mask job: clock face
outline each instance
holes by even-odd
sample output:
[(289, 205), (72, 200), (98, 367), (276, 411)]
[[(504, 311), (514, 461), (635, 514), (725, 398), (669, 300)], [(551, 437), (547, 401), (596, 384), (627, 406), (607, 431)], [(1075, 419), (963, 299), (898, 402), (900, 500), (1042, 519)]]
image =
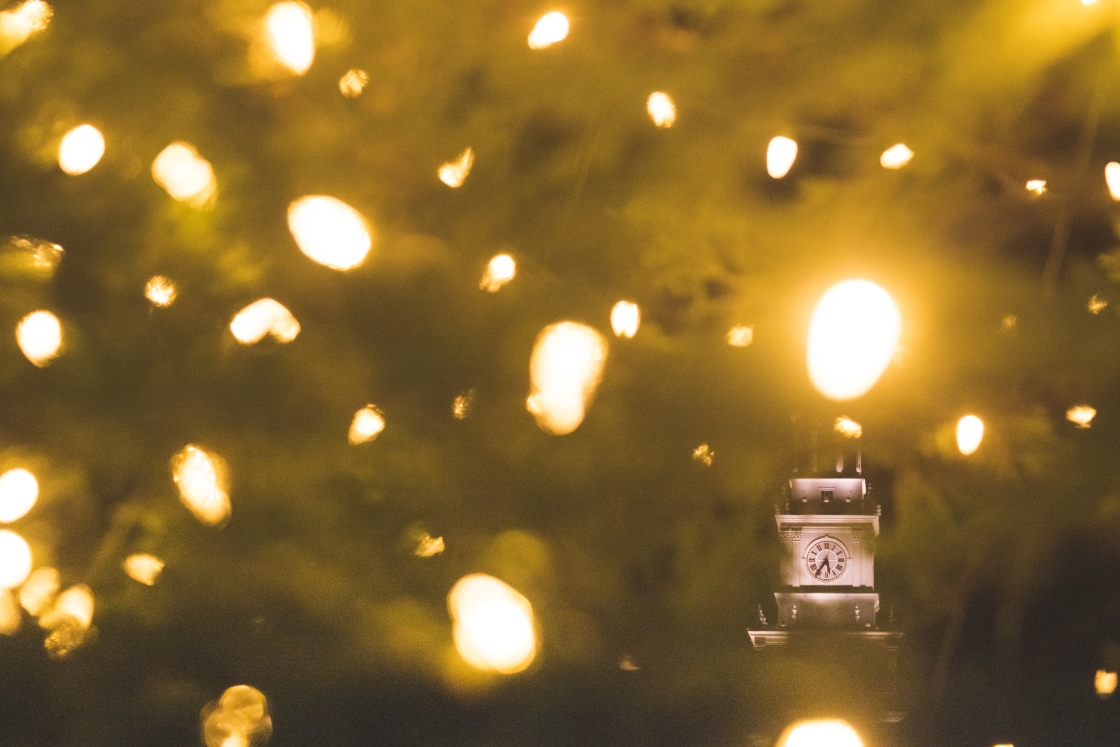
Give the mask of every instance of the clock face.
[(809, 546), (805, 556), (807, 567), (811, 575), (817, 580), (828, 583), (835, 581), (844, 574), (850, 561), (850, 556), (845, 546), (837, 540), (826, 536), (813, 541)]

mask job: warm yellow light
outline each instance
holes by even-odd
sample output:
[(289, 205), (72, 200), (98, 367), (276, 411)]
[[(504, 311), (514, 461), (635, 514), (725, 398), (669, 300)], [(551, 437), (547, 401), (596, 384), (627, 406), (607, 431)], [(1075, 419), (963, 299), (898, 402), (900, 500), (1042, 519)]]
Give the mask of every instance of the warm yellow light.
[(45, 642), (45, 647), (53, 657), (64, 657), (84, 642), (91, 624), (94, 611), (94, 598), (89, 587), (79, 583), (60, 594), (51, 609), (40, 617), (39, 622), (40, 626), (51, 631)]
[(348, 98), (356, 98), (362, 93), (369, 80), (369, 75), (363, 70), (355, 68), (350, 70), (341, 77), (339, 81), (339, 86), (341, 94)]
[(746, 347), (753, 343), (753, 327), (740, 325), (734, 327), (727, 333), (726, 338), (728, 345), (735, 347)]
[(633, 338), (640, 327), (640, 310), (637, 304), (625, 301), (619, 301), (613, 306), (610, 319), (613, 331), (618, 337)]
[(702, 443), (693, 450), (692, 455), (693, 460), (701, 463), (707, 466), (711, 466), (714, 460), (714, 453), (707, 443)]
[(1001, 332), (1011, 332), (1017, 328), (1017, 316), (1013, 314), (1006, 314), (1001, 321)]
[(898, 169), (903, 167), (908, 164), (915, 153), (904, 144), (900, 143), (889, 148), (881, 154), (880, 161), (883, 168), (890, 169)]
[(836, 719), (802, 721), (788, 728), (779, 740), (778, 747), (863, 747), (862, 740), (852, 727), (844, 721)]
[(453, 416), (458, 420), (463, 420), (469, 415), (474, 402), (475, 392), (473, 389), (457, 396), (453, 402), (452, 409)]
[(12, 9), (0, 12), (0, 56), (4, 55), (24, 42), (33, 34), (42, 31), (48, 26), (53, 14), (51, 6), (41, 0), (28, 0)]
[(834, 423), (834, 431), (847, 438), (860, 438), (862, 435), (862, 426), (858, 423), (846, 417), (838, 417)]
[(286, 307), (271, 298), (263, 298), (247, 306), (235, 315), (230, 324), (231, 333), (240, 342), (247, 345), (257, 343), (267, 336), (272, 336), (277, 342), (286, 343), (293, 341), (300, 332), (300, 324)]
[(487, 268), (480, 282), (480, 288), (492, 293), (496, 292), (516, 276), (516, 261), (508, 254), (500, 254), (493, 257), (488, 264)]
[(386, 424), (383, 416), (375, 406), (371, 404), (355, 412), (348, 434), (349, 443), (356, 445), (368, 442), (376, 438), (384, 429)]
[(268, 711), (267, 699), (258, 689), (245, 685), (237, 685), (226, 690), (218, 702), (209, 704), (202, 710), (202, 729), (204, 741), (207, 747), (250, 747), (262, 745), (270, 738), (272, 731), (272, 721)]
[(176, 142), (169, 145), (158, 154), (152, 165), (152, 173), (154, 180), (164, 188), (172, 198), (197, 208), (205, 205), (210, 202), (217, 192), (217, 183), (211, 163), (201, 156), (193, 145), (183, 142)]
[(977, 450), (983, 439), (985, 427), (981, 419), (973, 415), (966, 415), (959, 419), (956, 430), (956, 438), (959, 451), (963, 455), (971, 455)]
[(1105, 168), (1105, 174), (1106, 184), (1113, 200), (1120, 200), (1120, 163), (1114, 162), (1109, 162)]
[(1089, 428), (1097, 412), (1093, 407), (1086, 405), (1078, 405), (1068, 409), (1066, 415), (1068, 420), (1080, 428)]
[(532, 30), (528, 38), (528, 44), (531, 49), (537, 50), (546, 48), (566, 38), (569, 32), (569, 21), (564, 14), (555, 11), (546, 14), (539, 19)]
[(470, 172), (474, 161), (474, 153), (472, 148), (467, 147), (456, 160), (447, 162), (440, 166), (437, 173), (441, 182), (452, 188), (458, 188), (463, 184)]
[(43, 367), (59, 354), (62, 344), (62, 329), (58, 318), (49, 311), (36, 311), (24, 317), (18, 324), (16, 334), (18, 345), (25, 356), (36, 366)]
[(275, 59), (294, 74), (301, 75), (307, 72), (314, 60), (315, 54), (314, 23), (312, 11), (301, 2), (286, 1), (274, 4), (268, 11), (265, 18), (265, 40)]
[(889, 365), (897, 350), (901, 333), (901, 315), (891, 296), (883, 289), (871, 282), (857, 279), (837, 283), (822, 296), (815, 309), (809, 329), (807, 359), (810, 379), (821, 394), (833, 400), (849, 400), (863, 395), (874, 385)]
[(1102, 310), (1108, 306), (1108, 301), (1095, 293), (1090, 299), (1087, 305), (1088, 311), (1097, 316)]
[(316, 195), (302, 197), (290, 204), (288, 212), (288, 224), (294, 239), (302, 252), (317, 263), (336, 270), (348, 270), (358, 266), (364, 261), (372, 246), (372, 228), (361, 213), (340, 200), (329, 196)]
[(101, 159), (105, 151), (105, 142), (101, 132), (91, 125), (86, 124), (74, 128), (65, 134), (60, 144), (58, 159), (61, 170), (70, 175), (79, 175), (90, 171)]
[(0, 530), (0, 590), (12, 589), (21, 586), (27, 579), (32, 569), (32, 557), (30, 548), (25, 540), (19, 535), (9, 530)]
[(425, 558), (429, 558), (441, 553), (445, 550), (445, 544), (442, 537), (431, 537), (428, 533), (424, 533), (419, 537), (417, 546), (414, 553), (417, 557)]
[(535, 658), (536, 646), (532, 607), (527, 599), (510, 586), (495, 578), (484, 574), (472, 574), (460, 579), (448, 594), (448, 605), (454, 623), (453, 638), (457, 650), (462, 658), (476, 668), (510, 674), (524, 670)]
[(21, 605), (31, 616), (38, 617), (51, 605), (60, 587), (60, 573), (53, 567), (41, 567), (32, 572), (20, 588), (19, 599)]
[(1097, 694), (1103, 698), (1112, 695), (1117, 688), (1118, 680), (1117, 673), (1104, 670), (1097, 670), (1095, 674), (1094, 684)]
[(181, 500), (198, 520), (213, 527), (229, 517), (231, 510), (229, 497), (225, 487), (225, 475), (224, 462), (216, 455), (210, 454), (193, 445), (188, 445), (172, 459), (173, 478), (180, 492)]
[(1040, 196), (1047, 191), (1047, 184), (1046, 180), (1034, 179), (1026, 182), (1026, 189), (1036, 196)]
[(778, 136), (771, 139), (768, 145), (766, 159), (768, 174), (775, 179), (779, 179), (787, 175), (796, 159), (798, 148), (797, 142), (785, 136)]
[(657, 127), (666, 128), (672, 127), (675, 122), (677, 114), (675, 104), (667, 93), (663, 92), (654, 92), (648, 97), (647, 104), (647, 111), (652, 121)]
[(145, 585), (152, 586), (162, 571), (165, 564), (161, 559), (149, 554), (134, 554), (127, 557), (123, 563), (123, 567), (127, 575), (134, 580)]
[(28, 513), (37, 501), (39, 490), (38, 483), (34, 475), (25, 469), (17, 468), (5, 472), (0, 478), (0, 523), (10, 523), (19, 519)]
[(557, 435), (568, 434), (575, 430), (583, 420), (587, 404), (599, 383), (607, 353), (607, 343), (597, 331), (587, 326), (571, 322), (563, 322), (548, 326), (538, 335), (530, 361), (532, 391), (527, 402), (527, 408), (536, 418), (538, 425), (543, 429)]
[(10, 590), (6, 590), (0, 593), (0, 634), (7, 635), (12, 635), (19, 631), (22, 624), (22, 612), (18, 601), (15, 595)]
[(178, 291), (174, 283), (166, 277), (157, 275), (149, 279), (145, 286), (145, 297), (154, 305), (160, 307), (168, 307), (173, 303), (177, 296)]

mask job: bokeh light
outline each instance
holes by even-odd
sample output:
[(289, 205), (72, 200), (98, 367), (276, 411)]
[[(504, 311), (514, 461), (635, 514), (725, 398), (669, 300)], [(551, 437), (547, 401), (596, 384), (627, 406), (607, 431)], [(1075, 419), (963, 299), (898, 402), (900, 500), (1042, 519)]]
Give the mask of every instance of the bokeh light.
[(19, 535), (9, 530), (0, 530), (0, 590), (13, 589), (23, 584), (31, 573), (32, 565), (32, 556), (30, 548), (25, 540)]
[(904, 144), (900, 143), (889, 148), (881, 154), (880, 163), (883, 168), (890, 169), (899, 169), (907, 165), (914, 156), (914, 152)]
[(34, 475), (26, 469), (18, 468), (7, 471), (0, 477), (0, 523), (11, 523), (25, 516), (35, 504), (39, 494), (39, 485)]
[(250, 304), (237, 313), (230, 323), (231, 332), (237, 341), (247, 345), (258, 343), (267, 336), (272, 336), (278, 343), (288, 343), (294, 340), (300, 332), (300, 324), (286, 307), (271, 298), (263, 298)]
[(348, 98), (355, 98), (360, 96), (369, 81), (369, 75), (363, 70), (355, 68), (346, 72), (339, 80), (339, 88), (342, 95)]
[(282, 65), (296, 75), (303, 75), (312, 66), (315, 56), (314, 18), (310, 9), (301, 2), (287, 1), (274, 4), (269, 9), (264, 19), (265, 40), (275, 59)]
[(1078, 427), (1083, 429), (1091, 427), (1091, 423), (1097, 413), (1095, 409), (1088, 405), (1078, 405), (1068, 409), (1066, 415), (1067, 419)]
[(445, 549), (445, 543), (442, 537), (433, 537), (426, 532), (417, 538), (417, 545), (414, 551), (415, 556), (423, 558), (429, 558), (442, 553)]
[(48, 26), (53, 15), (52, 7), (42, 0), (28, 0), (14, 8), (0, 12), (0, 57), (23, 43), (34, 34), (43, 30)]
[(12, 635), (19, 631), (22, 624), (22, 610), (15, 594), (11, 590), (0, 591), (0, 634), (5, 635)]
[(1114, 162), (1109, 162), (1105, 168), (1105, 176), (1106, 184), (1112, 199), (1120, 202), (1120, 163)]
[(61, 577), (59, 571), (52, 567), (41, 567), (32, 572), (19, 590), (19, 600), (21, 605), (30, 615), (37, 617), (47, 610), (53, 602), (61, 584)]
[(746, 347), (752, 344), (754, 328), (751, 326), (737, 325), (729, 330), (725, 337), (727, 344), (733, 347)]
[(213, 169), (209, 161), (202, 157), (193, 145), (183, 142), (175, 142), (163, 149), (154, 160), (152, 166), (152, 174), (155, 181), (166, 190), (172, 198), (197, 208), (205, 206), (217, 193), (217, 184)]
[(480, 288), (492, 293), (496, 292), (513, 279), (516, 275), (517, 266), (515, 260), (508, 254), (503, 253), (495, 256), (490, 260), (480, 282)]
[(1097, 694), (1102, 698), (1106, 698), (1110, 696), (1115, 692), (1118, 682), (1118, 677), (1115, 671), (1097, 670), (1094, 679), (1094, 687)]
[(194, 445), (188, 445), (173, 457), (172, 465), (173, 478), (180, 492), (181, 500), (198, 520), (205, 524), (212, 526), (219, 524), (229, 517), (231, 510), (230, 501), (225, 485), (225, 471), (224, 462), (216, 455), (210, 454)]
[(625, 301), (619, 301), (613, 306), (610, 318), (613, 331), (617, 337), (633, 338), (640, 327), (640, 309), (636, 303)]
[(692, 452), (692, 459), (706, 466), (712, 466), (714, 459), (714, 452), (707, 443), (700, 443)]
[(673, 126), (676, 120), (677, 113), (675, 104), (667, 93), (658, 91), (650, 94), (647, 100), (647, 112), (655, 126), (662, 128), (669, 128)]
[(563, 322), (548, 326), (538, 335), (530, 361), (532, 390), (527, 402), (527, 408), (535, 417), (540, 428), (556, 435), (568, 434), (577, 429), (584, 417), (587, 405), (600, 381), (607, 353), (607, 343), (597, 331), (585, 325), (572, 322)]
[(815, 309), (809, 329), (807, 359), (810, 379), (820, 393), (833, 400), (848, 400), (862, 396), (878, 381), (897, 351), (902, 327), (901, 315), (891, 296), (877, 285), (865, 280), (849, 280), (834, 285), (822, 296)]
[(862, 435), (862, 425), (856, 422), (847, 417), (838, 417), (834, 423), (834, 431), (847, 438), (860, 438)]
[(971, 455), (978, 449), (984, 436), (985, 426), (982, 420), (974, 415), (966, 415), (959, 419), (956, 429), (956, 439), (959, 451), (963, 455)]
[(351, 423), (348, 434), (349, 443), (356, 445), (368, 442), (376, 438), (384, 429), (386, 424), (383, 415), (374, 405), (370, 404), (356, 412)]
[(456, 160), (447, 162), (441, 165), (437, 172), (439, 180), (451, 188), (457, 188), (461, 186), (471, 171), (474, 161), (474, 153), (472, 148), (467, 147)]
[(129, 577), (138, 582), (149, 586), (153, 585), (162, 571), (165, 565), (161, 559), (149, 554), (134, 554), (128, 556), (122, 564), (123, 569)]
[(92, 125), (85, 124), (74, 128), (64, 135), (60, 144), (58, 157), (59, 165), (62, 171), (70, 175), (78, 175), (86, 173), (96, 166), (104, 154), (105, 150), (105, 141), (100, 131)]
[(262, 692), (248, 685), (237, 685), (227, 689), (217, 703), (208, 703), (201, 713), (203, 739), (208, 747), (258, 747), (267, 742), (272, 733), (272, 721), (268, 711), (267, 699)]
[(166, 277), (158, 275), (149, 279), (145, 286), (145, 296), (153, 305), (163, 308), (170, 306), (177, 299), (178, 291), (174, 283)]
[(1047, 184), (1046, 180), (1036, 179), (1026, 181), (1026, 187), (1027, 191), (1036, 196), (1040, 196), (1047, 191)]
[(453, 640), (458, 653), (469, 664), (479, 669), (510, 674), (525, 670), (536, 656), (536, 640), (532, 607), (527, 599), (514, 589), (496, 578), (483, 574), (473, 574), (461, 578), (448, 593), (448, 605), (453, 622)]
[(25, 316), (17, 325), (16, 337), (20, 349), (30, 362), (39, 367), (45, 366), (60, 353), (62, 345), (62, 330), (60, 321), (52, 312), (40, 310)]
[(847, 722), (837, 719), (824, 719), (803, 721), (793, 725), (784, 732), (778, 743), (778, 747), (863, 747), (863, 742), (854, 729)]
[(289, 228), (300, 250), (312, 260), (329, 268), (342, 271), (352, 269), (362, 264), (372, 246), (372, 228), (363, 215), (347, 204), (333, 197), (320, 195), (303, 196), (290, 204), (288, 212), (288, 222)]
[(538, 20), (528, 37), (528, 44), (531, 49), (537, 50), (546, 48), (566, 38), (569, 32), (569, 21), (564, 14), (555, 11), (546, 14)]
[(94, 612), (94, 599), (91, 589), (83, 583), (71, 587), (59, 595), (51, 609), (40, 617), (39, 625), (50, 632), (45, 641), (45, 646), (51, 656), (57, 658), (65, 656), (82, 644), (87, 638), (87, 634), (91, 625)]
[(768, 145), (766, 157), (767, 171), (772, 178), (779, 179), (787, 175), (795, 162), (798, 150), (797, 142), (787, 137), (778, 136), (771, 139)]
[(472, 389), (459, 395), (457, 395), (452, 404), (452, 413), (454, 418), (458, 420), (463, 420), (468, 417), (473, 407), (475, 398), (475, 390)]

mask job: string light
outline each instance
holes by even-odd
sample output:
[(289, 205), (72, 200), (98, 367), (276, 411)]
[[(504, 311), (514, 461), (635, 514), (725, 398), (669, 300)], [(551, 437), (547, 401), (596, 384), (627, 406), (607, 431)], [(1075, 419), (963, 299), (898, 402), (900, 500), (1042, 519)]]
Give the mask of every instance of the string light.
[(56, 316), (48, 311), (36, 311), (24, 317), (17, 325), (16, 337), (20, 349), (30, 362), (39, 367), (45, 366), (60, 353), (62, 345), (62, 331), (61, 324)]
[(208, 204), (217, 193), (217, 183), (211, 163), (201, 156), (193, 145), (183, 142), (175, 142), (163, 149), (154, 160), (152, 166), (152, 174), (155, 181), (166, 190), (171, 197), (192, 207), (199, 208)]
[(197, 519), (203, 523), (212, 526), (218, 525), (228, 518), (231, 511), (230, 500), (225, 488), (225, 471), (224, 462), (216, 455), (207, 453), (195, 445), (188, 445), (173, 457), (172, 464), (173, 478), (180, 492), (181, 500)]
[(161, 559), (149, 554), (133, 554), (126, 558), (122, 566), (128, 576), (139, 583), (150, 586), (154, 585), (165, 565)]
[(847, 417), (838, 417), (834, 423), (834, 431), (847, 438), (860, 438), (862, 435), (862, 426), (856, 422)]
[(300, 198), (291, 203), (288, 212), (288, 222), (289, 228), (300, 250), (312, 260), (329, 268), (342, 271), (353, 269), (363, 263), (372, 246), (372, 228), (361, 213), (342, 201), (330, 196), (314, 195)]
[(650, 94), (647, 100), (647, 112), (655, 126), (662, 128), (671, 128), (675, 123), (677, 114), (674, 102), (667, 93), (658, 91)]
[(1120, 202), (1120, 163), (1114, 162), (1109, 162), (1105, 168), (1105, 176), (1106, 182), (1111, 198)]
[(240, 342), (247, 345), (257, 343), (267, 336), (272, 336), (278, 343), (287, 343), (293, 341), (300, 332), (300, 324), (286, 307), (271, 298), (263, 298), (247, 306), (235, 315), (230, 324), (231, 333)]
[(375, 439), (384, 429), (386, 424), (383, 416), (377, 408), (371, 404), (357, 411), (354, 416), (348, 434), (349, 444), (358, 445)]
[(513, 279), (516, 274), (516, 261), (508, 254), (500, 254), (491, 258), (480, 282), (480, 288), (492, 293), (496, 292)]
[(59, 595), (51, 609), (40, 617), (39, 625), (50, 632), (45, 642), (45, 646), (50, 654), (55, 658), (66, 656), (85, 641), (91, 624), (94, 612), (94, 597), (89, 587), (82, 583), (71, 587)]
[(1047, 191), (1047, 183), (1045, 180), (1037, 179), (1026, 181), (1026, 190), (1036, 196), (1040, 196)]
[(538, 50), (546, 48), (566, 38), (569, 32), (569, 21), (564, 14), (555, 11), (546, 14), (538, 20), (528, 37), (528, 44), (531, 49)]
[(961, 454), (967, 456), (973, 454), (979, 447), (983, 439), (985, 428), (983, 421), (975, 415), (966, 415), (959, 419), (956, 429), (956, 437), (958, 448)]
[(53, 11), (50, 5), (40, 0), (28, 0), (12, 9), (0, 12), (0, 56), (4, 55), (23, 43), (34, 34), (42, 31), (48, 26), (53, 15)]
[(9, 530), (0, 530), (0, 590), (13, 589), (20, 586), (27, 580), (32, 568), (32, 557), (30, 548), (25, 540), (19, 535)]
[(266, 42), (276, 60), (283, 66), (296, 75), (302, 75), (308, 71), (312, 64), (315, 56), (314, 19), (311, 10), (301, 2), (288, 1), (275, 4), (269, 8), (264, 21)]
[(20, 588), (19, 599), (21, 605), (32, 617), (38, 617), (52, 604), (60, 587), (61, 581), (60, 573), (54, 567), (41, 567), (32, 572)]
[(607, 343), (598, 332), (590, 327), (572, 322), (563, 322), (546, 327), (538, 336), (530, 361), (532, 392), (527, 401), (527, 408), (535, 417), (541, 428), (556, 435), (568, 434), (575, 430), (583, 420), (587, 404), (599, 383), (607, 353)]
[(700, 443), (692, 452), (692, 459), (706, 466), (712, 466), (714, 459), (714, 452), (707, 443)]
[(475, 395), (475, 390), (472, 389), (457, 396), (454, 400), (452, 406), (452, 413), (454, 418), (458, 420), (464, 420), (469, 415), (474, 403)]
[(154, 305), (162, 308), (170, 306), (177, 297), (178, 292), (174, 283), (169, 279), (163, 276), (157, 275), (149, 279), (145, 286), (145, 297)]
[(25, 516), (36, 503), (39, 492), (38, 482), (33, 474), (25, 469), (17, 468), (5, 472), (0, 478), (0, 523), (11, 523)]
[(745, 326), (739, 325), (730, 329), (726, 335), (727, 344), (733, 347), (746, 347), (753, 343), (753, 326)]
[(272, 721), (268, 711), (267, 699), (261, 691), (246, 685), (237, 685), (226, 690), (217, 703), (208, 703), (201, 713), (203, 739), (208, 747), (251, 747), (264, 744), (272, 734)]
[(778, 742), (778, 747), (863, 747), (862, 740), (852, 727), (844, 721), (836, 719), (802, 721), (793, 725), (786, 730)]
[(820, 393), (833, 400), (848, 400), (862, 396), (876, 383), (896, 354), (901, 333), (901, 315), (891, 296), (877, 285), (865, 280), (849, 280), (834, 285), (822, 296), (815, 309), (809, 329), (807, 359), (810, 379)]
[(785, 136), (778, 136), (771, 139), (768, 145), (766, 159), (768, 175), (775, 179), (783, 178), (791, 169), (796, 159), (798, 148), (797, 142)]
[(1095, 294), (1088, 300), (1087, 308), (1090, 313), (1097, 315), (1108, 306), (1108, 301), (1097, 294)]
[(452, 188), (458, 188), (463, 184), (470, 172), (474, 161), (474, 153), (471, 147), (467, 147), (456, 160), (444, 163), (439, 168), (437, 173), (441, 182)]
[(900, 143), (889, 148), (881, 154), (880, 161), (882, 167), (888, 169), (899, 169), (907, 165), (914, 156), (914, 152), (904, 144)]
[(536, 640), (532, 607), (526, 598), (510, 586), (495, 578), (484, 574), (473, 574), (461, 578), (448, 593), (448, 606), (453, 622), (453, 640), (458, 653), (469, 664), (479, 669), (510, 674), (525, 670), (536, 656)]
[(610, 318), (613, 331), (617, 337), (633, 338), (639, 329), (640, 323), (640, 310), (637, 304), (625, 301), (618, 301), (612, 309)]
[(355, 98), (360, 96), (369, 81), (369, 75), (363, 70), (355, 68), (348, 71), (339, 79), (339, 88), (342, 95), (348, 98)]
[(1078, 405), (1068, 409), (1066, 415), (1067, 419), (1078, 427), (1084, 429), (1091, 427), (1091, 422), (1094, 418), (1097, 411), (1089, 405)]
[(1097, 670), (1094, 679), (1094, 687), (1096, 692), (1102, 699), (1108, 697), (1114, 693), (1117, 687), (1118, 681), (1117, 673), (1113, 671)]
[(431, 537), (427, 532), (418, 538), (418, 543), (414, 553), (415, 556), (423, 558), (429, 558), (441, 553), (445, 550), (445, 544), (442, 537)]
[(101, 159), (105, 151), (105, 141), (100, 131), (92, 125), (85, 124), (74, 128), (64, 135), (60, 144), (58, 157), (59, 165), (62, 171), (69, 175), (78, 175), (86, 173), (95, 167)]
[(0, 634), (5, 635), (12, 635), (19, 631), (22, 624), (22, 615), (19, 602), (11, 590), (0, 591)]

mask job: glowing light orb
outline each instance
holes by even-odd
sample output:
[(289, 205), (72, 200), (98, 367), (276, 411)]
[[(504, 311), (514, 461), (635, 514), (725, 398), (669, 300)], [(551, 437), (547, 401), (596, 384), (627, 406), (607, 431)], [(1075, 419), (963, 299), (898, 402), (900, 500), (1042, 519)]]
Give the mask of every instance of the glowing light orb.
[(202, 711), (202, 731), (205, 744), (209, 747), (249, 747), (263, 745), (272, 734), (272, 724), (265, 695), (255, 688), (245, 685), (237, 685), (226, 690), (218, 702), (208, 704)]
[(51, 605), (60, 587), (61, 579), (57, 569), (50, 567), (41, 567), (32, 572), (20, 588), (19, 599), (21, 605), (31, 616), (38, 617)]
[(782, 136), (778, 136), (771, 139), (768, 145), (766, 157), (767, 171), (772, 178), (779, 179), (787, 175), (795, 162), (798, 150), (798, 144), (790, 138)]
[(862, 740), (852, 727), (844, 721), (836, 719), (814, 720), (800, 722), (788, 728), (779, 740), (778, 747), (863, 747)]
[(637, 304), (625, 301), (618, 301), (613, 308), (610, 316), (612, 328), (616, 336), (628, 338), (633, 338), (640, 327), (640, 310)]
[(454, 418), (458, 420), (463, 420), (468, 417), (473, 407), (475, 396), (475, 390), (472, 389), (457, 396), (454, 400), (452, 406), (452, 413)]
[(1117, 688), (1118, 680), (1117, 673), (1104, 670), (1097, 670), (1094, 679), (1094, 686), (1097, 694), (1103, 698), (1112, 695)]
[(1111, 198), (1120, 202), (1120, 163), (1115, 162), (1111, 162), (1106, 165), (1104, 173), (1106, 182)]
[(675, 104), (666, 92), (655, 92), (650, 94), (647, 101), (647, 112), (655, 126), (662, 128), (671, 128), (675, 122), (677, 114)]
[(172, 459), (173, 478), (180, 492), (181, 500), (197, 519), (203, 523), (212, 526), (219, 524), (229, 517), (231, 511), (230, 500), (225, 488), (225, 473), (224, 462), (216, 455), (210, 454), (193, 445), (188, 445)]
[(979, 417), (972, 415), (966, 415), (959, 419), (956, 429), (956, 438), (959, 451), (963, 455), (971, 455), (977, 450), (983, 439), (985, 427), (983, 422)]
[(56, 316), (48, 311), (36, 311), (24, 317), (17, 325), (16, 336), (19, 347), (28, 360), (38, 367), (45, 366), (60, 353), (62, 345), (62, 330), (60, 322)]
[(0, 634), (7, 635), (12, 635), (18, 631), (22, 624), (22, 614), (19, 603), (15, 595), (10, 590), (6, 590), (0, 593)]
[(25, 540), (19, 535), (9, 530), (0, 530), (0, 590), (6, 590), (18, 587), (26, 581), (31, 572), (32, 566), (32, 557), (30, 548)]
[(53, 15), (53, 11), (50, 5), (40, 0), (28, 0), (14, 8), (0, 12), (0, 57), (23, 43), (34, 34), (43, 30), (48, 26)]
[(712, 466), (714, 459), (714, 452), (707, 443), (700, 443), (692, 452), (692, 459), (706, 466)]
[(89, 587), (82, 583), (71, 587), (59, 595), (51, 609), (40, 617), (39, 622), (40, 626), (51, 631), (44, 643), (50, 655), (55, 658), (64, 657), (79, 646), (86, 640), (94, 612), (94, 597)]
[(447, 162), (440, 166), (437, 173), (441, 182), (452, 188), (458, 188), (463, 184), (470, 172), (474, 161), (474, 153), (472, 148), (467, 147), (456, 160)]
[(170, 306), (177, 297), (178, 292), (174, 283), (166, 277), (157, 275), (149, 279), (145, 286), (145, 296), (153, 305), (163, 308)]
[(516, 261), (508, 254), (500, 254), (493, 257), (488, 264), (487, 268), (480, 282), (480, 288), (492, 293), (496, 292), (513, 279), (516, 274)]
[(1026, 182), (1026, 190), (1036, 196), (1040, 196), (1047, 191), (1047, 180), (1035, 179)]
[(901, 333), (901, 315), (891, 296), (877, 285), (865, 280), (849, 280), (834, 285), (822, 296), (815, 309), (809, 329), (807, 357), (810, 380), (820, 393), (833, 400), (847, 400), (859, 397), (871, 389), (889, 365), (897, 350)]
[(1068, 409), (1066, 415), (1067, 419), (1078, 427), (1083, 429), (1091, 427), (1091, 422), (1094, 418), (1097, 412), (1095, 409), (1087, 405), (1078, 405)]
[(369, 75), (363, 70), (355, 68), (348, 71), (339, 79), (339, 88), (342, 95), (348, 98), (355, 98), (360, 96), (369, 81)]
[(145, 585), (153, 586), (165, 565), (164, 561), (150, 554), (133, 554), (126, 558), (122, 566), (128, 576), (134, 580)]
[(537, 423), (542, 429), (557, 435), (568, 434), (578, 428), (584, 417), (587, 405), (600, 381), (607, 353), (607, 343), (597, 331), (587, 326), (572, 322), (561, 322), (547, 327), (538, 335), (530, 361), (532, 390), (527, 402), (527, 409), (535, 416)]
[(104, 154), (105, 150), (105, 141), (99, 130), (92, 125), (86, 124), (72, 129), (64, 135), (60, 144), (58, 159), (61, 170), (70, 175), (78, 175), (86, 173), (96, 166)]
[(728, 345), (735, 347), (746, 347), (753, 343), (753, 327), (740, 325), (734, 327), (727, 332), (726, 339)]
[(445, 549), (445, 543), (442, 537), (431, 537), (428, 533), (424, 533), (418, 540), (414, 555), (423, 558), (429, 558), (442, 553)]
[(287, 1), (274, 4), (269, 9), (265, 17), (265, 41), (277, 61), (286, 68), (296, 75), (303, 75), (312, 65), (315, 55), (314, 21), (312, 12), (307, 6), (300, 2)]
[(555, 11), (546, 14), (538, 20), (528, 37), (528, 44), (531, 49), (538, 50), (546, 48), (566, 38), (569, 32), (569, 21), (564, 14)]
[(38, 483), (34, 475), (25, 469), (17, 468), (5, 472), (0, 478), (0, 523), (10, 523), (19, 519), (26, 515), (35, 504), (39, 493)]
[(1096, 316), (1108, 306), (1108, 301), (1103, 298), (1098, 294), (1094, 294), (1089, 300), (1087, 306), (1087, 310)]
[(301, 251), (312, 260), (329, 268), (342, 271), (352, 269), (362, 264), (372, 246), (372, 228), (361, 213), (338, 199), (328, 196), (315, 195), (302, 197), (290, 204), (288, 212), (288, 224), (293, 237)]
[(846, 417), (840, 417), (835, 420), (834, 425), (834, 431), (847, 438), (860, 438), (862, 435), (862, 426), (858, 423)]
[(203, 207), (217, 194), (217, 183), (211, 163), (201, 156), (193, 145), (183, 142), (176, 142), (169, 145), (158, 154), (152, 165), (152, 174), (155, 181), (166, 190), (172, 198), (196, 208)]
[(263, 298), (247, 306), (235, 315), (230, 324), (231, 333), (240, 342), (247, 345), (257, 343), (267, 336), (272, 336), (278, 343), (287, 343), (293, 341), (298, 335), (301, 329), (300, 324), (286, 307), (271, 298)]
[(457, 651), (466, 662), (479, 669), (511, 674), (524, 670), (534, 659), (536, 652), (536, 640), (532, 608), (527, 599), (514, 589), (496, 578), (483, 574), (473, 574), (464, 577), (457, 582), (448, 594), (448, 605), (454, 623), (453, 638)]
[(356, 445), (368, 442), (376, 438), (385, 428), (386, 424), (383, 416), (377, 408), (371, 404), (357, 411), (354, 416), (348, 434), (349, 443)]
[(888, 169), (899, 169), (907, 165), (914, 156), (914, 152), (904, 144), (900, 143), (889, 148), (881, 154), (880, 161), (882, 167)]

